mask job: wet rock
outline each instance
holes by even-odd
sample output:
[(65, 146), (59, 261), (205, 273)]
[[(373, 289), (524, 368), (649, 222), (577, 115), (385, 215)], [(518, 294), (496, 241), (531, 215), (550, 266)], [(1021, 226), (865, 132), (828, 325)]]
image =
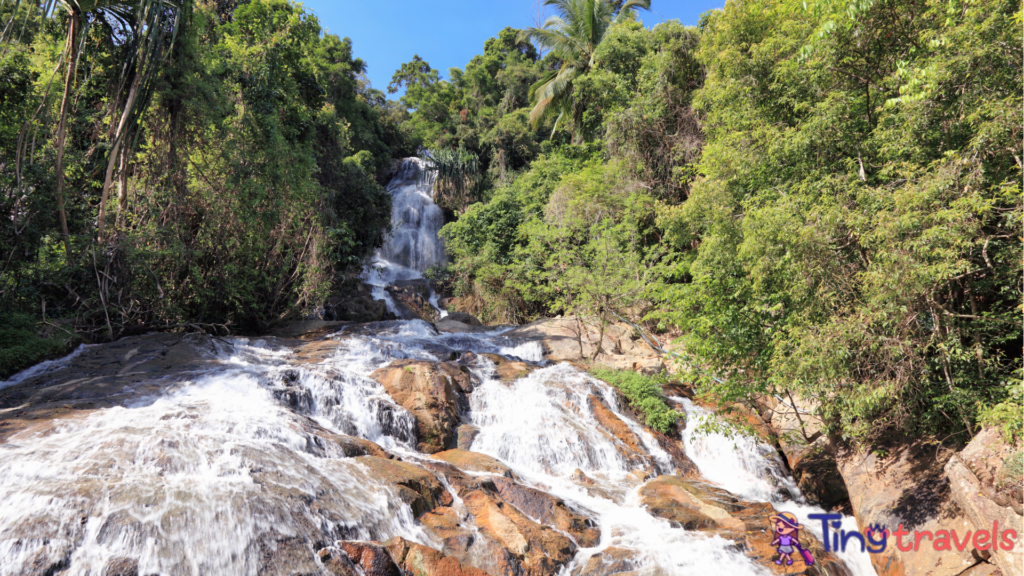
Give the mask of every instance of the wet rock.
[(639, 567), (641, 563), (635, 560), (635, 552), (617, 547), (610, 547), (588, 558), (586, 563), (578, 566), (572, 571), (572, 576), (611, 576), (628, 574)]
[(640, 491), (642, 502), (652, 514), (666, 519), (678, 525), (712, 533), (737, 542), (748, 557), (777, 573), (812, 576), (851, 576), (850, 570), (833, 553), (825, 551), (821, 543), (807, 530), (800, 531), (800, 543), (814, 556), (815, 564), (809, 567), (796, 557), (792, 566), (778, 566), (773, 563), (778, 557), (775, 546), (771, 545), (774, 535), (771, 528), (771, 517), (778, 513), (770, 503), (753, 503), (740, 500), (724, 490), (701, 482), (673, 476), (661, 476), (645, 485)]
[(537, 522), (558, 529), (571, 535), (581, 547), (593, 547), (600, 541), (600, 530), (596, 523), (589, 517), (572, 509), (561, 499), (545, 492), (519, 484), (506, 478), (499, 478), (494, 480), (498, 493), (505, 502), (511, 504)]
[(382, 300), (375, 300), (372, 295), (372, 288), (363, 282), (359, 282), (344, 289), (329, 296), (324, 306), (323, 315), (324, 320), (332, 321), (371, 322), (396, 319), (387, 309), (386, 303)]
[(473, 442), (480, 432), (479, 428), (473, 425), (464, 424), (457, 428), (457, 447), (461, 450), (469, 450)]
[[(1006, 444), (995, 428), (987, 428), (978, 433), (962, 451), (952, 456), (943, 468), (949, 480), (953, 498), (964, 512), (974, 530), (991, 531), (997, 524), (1000, 531), (1012, 529), (1019, 535), (1024, 535), (1024, 522), (1021, 513), (1021, 486), (1018, 475), (1015, 479), (1007, 470), (1007, 460), (1014, 452), (1013, 447)], [(999, 546), (991, 550), (993, 562), (999, 566), (1003, 574), (1024, 574), (1024, 548), (1018, 538), (1016, 547), (1008, 551)]]
[(409, 360), (400, 360), (373, 373), (371, 377), (381, 383), (394, 401), (413, 414), (416, 420), (419, 450), (428, 454), (442, 451), (453, 444), (462, 409), (467, 405), (464, 390), (472, 390), (472, 384), (468, 374), (458, 367), (443, 363)]
[[(439, 551), (396, 537), (384, 543), (396, 563), (408, 574), (419, 576), (488, 576), (488, 573), (480, 569), (471, 567), (464, 567), (456, 558), (446, 555)], [(377, 576), (368, 574), (366, 576)]]
[[(320, 549), (317, 554), (327, 573), (333, 576), (362, 576), (351, 560), (340, 548), (332, 547)], [(365, 576), (373, 576), (368, 574)]]
[[(479, 533), (509, 552), (510, 556), (497, 563), (504, 567), (499, 572), (503, 574), (521, 574), (552, 575), (573, 558), (577, 546), (563, 532), (568, 533), (579, 542), (596, 543), (600, 535), (595, 523), (584, 515), (568, 508), (563, 501), (541, 491), (523, 486), (502, 476), (483, 477), (467, 475), (457, 468), (444, 462), (424, 464), (445, 478), (463, 501)], [(478, 560), (474, 565), (483, 566)]]
[(462, 312), (450, 312), (446, 317), (447, 320), (458, 322), (471, 326), (479, 327), (484, 325), (476, 317), (470, 314)]
[[(949, 480), (942, 469), (954, 453), (927, 439), (917, 439), (875, 447), (874, 451), (843, 451), (837, 460), (850, 496), (851, 504), (859, 526), (882, 524), (893, 531), (901, 524), (912, 536), (903, 536), (904, 548), (916, 531), (955, 530), (961, 536), (973, 528), (971, 522), (953, 498)], [(899, 551), (893, 535), (884, 553), (870, 555), (879, 576), (898, 576), (920, 574), (935, 576), (953, 576), (963, 572), (988, 556), (988, 550), (977, 550), (971, 542), (962, 550), (936, 550), (925, 540), (920, 551)]]
[(595, 418), (614, 441), (621, 455), (630, 463), (636, 465), (647, 465), (647, 459), (644, 455), (646, 451), (639, 437), (630, 429), (628, 425), (606, 406), (602, 400), (592, 395), (587, 398), (589, 406)]
[(494, 327), (490, 327), (477, 325), (473, 325), (457, 321), (446, 317), (440, 319), (433, 324), (439, 332), (455, 334), (488, 332), (494, 329)]
[(390, 460), (369, 456), (363, 456), (355, 460), (368, 467), (376, 478), (396, 489), (399, 497), (412, 508), (413, 512), (417, 517), (439, 506), (448, 506), (453, 502), (450, 494), (436, 477), (428, 471), (418, 466), (405, 462)]
[(133, 558), (116, 558), (108, 561), (103, 572), (103, 576), (139, 576), (138, 565), (138, 560)]
[(215, 357), (215, 342), (208, 334), (153, 334), (145, 336), (130, 337), (111, 343), (84, 349), (73, 358), (47, 371), (42, 371), (0, 391), (0, 411), (4, 424), (0, 429), (0, 443), (13, 434), (30, 428), (42, 432), (59, 425), (61, 420), (82, 417), (100, 409), (123, 405), (173, 389), (198, 374), (219, 367)]
[(258, 543), (259, 565), (257, 571), (260, 575), (273, 576), (314, 576), (320, 574), (321, 570), (308, 543), (303, 538), (285, 536), (278, 534), (270, 534), (260, 539)]
[(489, 473), (509, 478), (513, 477), (512, 471), (508, 467), (492, 457), (478, 453), (460, 449), (454, 449), (433, 454), (432, 458), (438, 459), (453, 465), (465, 471)]
[(739, 511), (741, 507), (735, 504), (736, 499), (730, 497), (723, 502), (724, 498), (709, 491), (697, 483), (674, 476), (661, 476), (644, 485), (640, 490), (641, 502), (653, 515), (667, 519), (674, 525), (690, 530), (713, 530), (734, 535), (743, 534), (746, 530), (744, 523), (733, 517), (732, 513)]
[(481, 355), (492, 361), (495, 366), (495, 372), (494, 377), (502, 382), (511, 382), (525, 377), (537, 370), (537, 366), (532, 365), (521, 361), (511, 360), (505, 358), (497, 355), (487, 354)]
[(464, 502), (480, 530), (500, 542), (514, 555), (520, 560), (525, 574), (551, 576), (571, 560), (576, 550), (576, 545), (567, 537), (561, 533), (533, 521), (513, 506), (509, 505), (496, 495), (483, 490), (476, 490), (462, 496)]
[[(394, 301), (397, 315), (402, 319), (416, 319), (433, 322), (439, 319), (439, 313), (429, 301), (429, 287), (424, 279), (422, 284), (416, 283), (417, 281), (405, 281), (415, 283), (403, 286), (393, 285), (386, 289)], [(396, 284), (402, 282), (397, 280)]]
[(592, 485), (594, 484), (594, 481), (587, 476), (583, 471), (577, 468), (570, 476), (570, 480), (579, 484)]
[(787, 454), (793, 476), (802, 492), (811, 502), (825, 509), (840, 507), (849, 501), (849, 491), (839, 471), (834, 452), (830, 447), (827, 438), (822, 437), (810, 445), (795, 450), (791, 444)]
[(343, 541), (336, 544), (344, 552), (353, 565), (358, 566), (364, 576), (403, 576), (401, 571), (396, 564), (385, 546), (372, 542), (363, 542)]

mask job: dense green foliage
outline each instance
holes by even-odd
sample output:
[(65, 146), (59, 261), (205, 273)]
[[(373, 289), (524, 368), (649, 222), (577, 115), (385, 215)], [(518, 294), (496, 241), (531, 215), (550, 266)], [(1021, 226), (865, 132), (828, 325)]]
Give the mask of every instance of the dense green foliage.
[[(965, 440), (981, 425), (1000, 425), (1009, 436), (1019, 435), (1022, 405), (1021, 333), (1022, 263), (1020, 5), (999, 0), (820, 2), (741, 0), (704, 15), (700, 31), (669, 22), (648, 30), (630, 19), (609, 26), (584, 73), (574, 74), (567, 98), (583, 111), (570, 115), (522, 172), (484, 183), (477, 202), (443, 230), (460, 305), (491, 320), (518, 322), (549, 314), (582, 314), (580, 329), (600, 329), (618, 316), (645, 321), (650, 329), (682, 332), (675, 345), (693, 361), (691, 378), (719, 402), (754, 402), (767, 395), (794, 395), (813, 407), (839, 436), (869, 441), (891, 433), (935, 434), (944, 439)], [(539, 63), (544, 75), (560, 68), (551, 54)], [(574, 145), (566, 145), (566, 133), (577, 134)], [(549, 136), (551, 125), (539, 127), (538, 135)]]
[[(130, 66), (139, 44), (125, 40), (136, 29), (105, 17), (102, 10), (86, 13), (81, 33), (87, 35), (70, 83), (54, 71), (66, 45), (70, 14), (58, 11), (24, 34), (8, 38), (0, 69), (5, 80), (0, 97), (0, 212), (0, 304), (71, 326), (90, 339), (181, 325), (221, 325), (237, 330), (260, 330), (287, 315), (317, 310), (339, 275), (358, 273), (365, 258), (381, 243), (390, 220), (390, 198), (380, 184), (394, 157), (411, 153), (411, 145), (394, 119), (401, 115), (362, 79), (365, 63), (352, 55), (351, 41), (325, 34), (313, 16), (289, 0), (255, 0), (248, 2), (187, 2), (175, 36), (158, 37), (164, 54), (156, 71)], [(65, 141), (61, 147), (61, 115), (65, 86), (69, 95)], [(60, 207), (55, 198), (65, 200), (68, 250), (64, 250)], [(121, 131), (122, 111), (132, 107), (131, 131)], [(55, 158), (63, 148), (63, 170), (55, 170)], [(135, 103), (130, 102), (137, 82), (143, 87)]]
[(683, 418), (683, 414), (670, 408), (666, 403), (662, 391), (663, 379), (643, 375), (632, 371), (614, 370), (599, 368), (589, 370), (593, 376), (611, 385), (625, 396), (631, 408), (641, 416), (645, 424), (653, 429), (666, 434), (674, 430)]

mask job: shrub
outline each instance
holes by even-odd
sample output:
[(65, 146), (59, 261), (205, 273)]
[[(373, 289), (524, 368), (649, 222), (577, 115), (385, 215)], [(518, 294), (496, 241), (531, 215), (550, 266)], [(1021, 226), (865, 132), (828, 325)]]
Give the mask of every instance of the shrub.
[(0, 315), (0, 380), (4, 380), (16, 373), (44, 360), (55, 358), (66, 354), (73, 343), (73, 339), (65, 336), (40, 336), (30, 316), (22, 314)]
[(652, 377), (629, 371), (600, 368), (593, 368), (589, 371), (593, 376), (607, 383), (615, 388), (625, 396), (629, 404), (643, 419), (645, 424), (653, 429), (666, 434), (677, 428), (679, 421), (685, 418), (683, 414), (669, 407), (665, 402), (661, 386), (665, 382), (663, 377)]

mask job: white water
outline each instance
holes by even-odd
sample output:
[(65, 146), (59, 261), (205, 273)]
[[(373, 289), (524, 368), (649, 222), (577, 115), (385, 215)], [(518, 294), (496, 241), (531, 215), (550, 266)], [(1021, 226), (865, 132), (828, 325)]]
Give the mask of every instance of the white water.
[[(808, 515), (826, 512), (821, 508), (808, 504), (793, 480), (784, 470), (780, 457), (774, 449), (758, 438), (745, 435), (737, 431), (730, 436), (719, 432), (703, 433), (697, 430), (705, 419), (715, 416), (684, 398), (672, 398), (683, 406), (688, 420), (682, 436), (686, 453), (697, 466), (705, 479), (746, 500), (772, 503), (777, 510), (793, 513), (806, 528), (820, 540), (822, 539), (821, 521), (810, 519)], [(877, 576), (868, 554), (851, 548), (838, 553), (855, 576)], [(841, 530), (858, 531), (856, 518), (844, 517)]]
[[(101, 575), (117, 559), (136, 561), (139, 574), (198, 575), (253, 575), (276, 569), (266, 561), (280, 553), (291, 572), (324, 573), (312, 549), (338, 539), (383, 540), (396, 535), (437, 548), (441, 544), (415, 521), (410, 508), (328, 438), (332, 432), (368, 439), (409, 461), (418, 461), (414, 421), (369, 374), (396, 359), (443, 360), (458, 352), (490, 353), (542, 364), (541, 344), (509, 341), (503, 328), (476, 334), (439, 334), (423, 320), (348, 327), (335, 335), (336, 351), (317, 364), (300, 364), (292, 351), (265, 340), (214, 339), (216, 365), (205, 374), (183, 382), (167, 383), (162, 394), (81, 417), (56, 420), (41, 428), (16, 434), (0, 445), (0, 576), (42, 573), (56, 566), (65, 575)], [(482, 356), (472, 368), (477, 384), (462, 419), (481, 428), (471, 448), (504, 461), (523, 482), (563, 498), (569, 506), (594, 519), (602, 531), (598, 545), (581, 550), (561, 574), (570, 576), (594, 556), (612, 547), (628, 551), (635, 575), (690, 574), (766, 575), (772, 572), (752, 561), (729, 539), (676, 528), (641, 507), (639, 469), (653, 475), (674, 473), (672, 462), (650, 434), (620, 411), (613, 389), (566, 364), (544, 367), (510, 384), (494, 380), (494, 364)], [(683, 438), (686, 451), (708, 480), (747, 500), (768, 501), (803, 518), (817, 510), (806, 505), (768, 447), (752, 439), (693, 434), (701, 409), (685, 402), (690, 416)], [(429, 195), (430, 186), (419, 181), (422, 162), (410, 158), (389, 187), (395, 199), (395, 231), (364, 277), (395, 312), (385, 287), (399, 280), (417, 280), (428, 266), (444, 261), (443, 246), (436, 237), (443, 218)], [(640, 451), (626, 450), (602, 425), (590, 405), (590, 396), (602, 401), (640, 439)], [(44, 376), (57, 378), (74, 356), (21, 373), (0, 388)], [(856, 576), (874, 575), (864, 556), (844, 556)], [(587, 487), (572, 480), (578, 468), (594, 482)]]
[[(66, 575), (100, 574), (113, 558), (137, 558), (140, 574), (258, 574), (262, 549), (293, 537), (304, 543), (351, 539), (383, 539), (397, 535), (438, 548), (440, 544), (417, 524), (409, 508), (356, 461), (346, 457), (304, 420), (307, 416), (329, 431), (363, 437), (413, 461), (417, 460), (411, 417), (368, 374), (398, 358), (441, 360), (455, 352), (512, 353), (526, 360), (540, 360), (540, 349), (504, 339), (504, 330), (473, 334), (438, 334), (424, 321), (406, 321), (351, 327), (336, 335), (337, 352), (318, 364), (298, 364), (292, 352), (268, 342), (241, 339), (215, 340), (218, 367), (196, 379), (168, 387), (165, 393), (126, 406), (100, 410), (84, 418), (60, 420), (42, 432), (17, 434), (0, 447), (0, 575), (34, 574), (33, 567), (65, 559)], [(471, 448), (504, 461), (523, 482), (563, 498), (570, 506), (595, 519), (602, 532), (598, 546), (580, 550), (565, 575), (610, 546), (628, 550), (638, 574), (698, 574), (763, 575), (771, 572), (749, 560), (730, 540), (677, 528), (649, 514), (640, 504), (637, 468), (660, 474), (673, 472), (669, 457), (641, 427), (620, 412), (611, 388), (566, 364), (548, 366), (510, 384), (492, 379), (493, 364), (481, 356), (472, 371), (479, 382), (464, 418), (481, 429)], [(684, 434), (686, 450), (708, 478), (746, 499), (764, 499), (777, 492), (764, 474), (776, 474), (784, 487), (793, 484), (775, 466), (759, 464), (763, 446), (692, 436), (689, 426)], [(640, 438), (642, 452), (626, 455), (591, 412), (588, 396), (600, 399)], [(810, 506), (773, 500), (779, 508), (806, 518)], [(578, 468), (596, 483), (588, 488), (570, 479)], [(874, 573), (854, 567), (857, 576)]]
[[(426, 162), (417, 158), (408, 158), (403, 160), (398, 172), (387, 187), (392, 196), (392, 229), (384, 245), (364, 271), (362, 278), (372, 289), (371, 293), (374, 299), (385, 301), (389, 312), (401, 316), (394, 300), (386, 289), (397, 281), (420, 280), (424, 278), (422, 274), (432, 266), (442, 265), (447, 261), (442, 240), (437, 235), (444, 223), (443, 210), (433, 202), (432, 192), (434, 177), (422, 178)], [(429, 301), (443, 319), (448, 313), (441, 308), (437, 296), (432, 289)]]

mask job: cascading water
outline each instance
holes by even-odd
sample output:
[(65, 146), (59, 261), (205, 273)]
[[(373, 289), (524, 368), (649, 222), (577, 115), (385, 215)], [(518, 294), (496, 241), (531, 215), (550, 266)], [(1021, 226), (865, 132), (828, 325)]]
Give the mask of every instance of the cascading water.
[[(579, 575), (590, 559), (614, 549), (629, 554), (629, 574), (770, 574), (727, 538), (677, 527), (650, 514), (642, 504), (637, 469), (673, 474), (673, 461), (654, 437), (622, 411), (612, 388), (567, 364), (539, 367), (525, 377), (501, 382), (487, 353), (533, 362), (542, 360), (539, 343), (521, 344), (503, 337), (504, 329), (472, 334), (439, 334), (424, 321), (399, 321), (348, 327), (316, 346), (328, 352), (311, 360), (276, 340), (203, 339), (205, 364), (171, 376), (133, 376), (121, 368), (126, 399), (121, 405), (64, 418), (7, 437), (0, 446), (0, 575), (44, 574), (101, 575), (122, 560), (132, 563), (137, 574), (216, 575), (299, 573), (329, 574), (312, 550), (335, 540), (381, 540), (397, 535), (436, 549), (445, 545), (417, 520), (392, 486), (377, 480), (357, 458), (349, 458), (328, 437), (341, 433), (372, 441), (409, 463), (430, 461), (416, 450), (413, 416), (394, 402), (370, 374), (398, 359), (443, 361), (469, 351), (477, 354), (469, 365), (476, 384), (462, 420), (480, 428), (470, 448), (508, 464), (518, 482), (560, 497), (569, 508), (585, 514), (600, 528), (600, 540), (591, 548), (580, 548), (560, 574)], [(691, 418), (683, 437), (686, 451), (709, 479), (745, 498), (776, 501), (781, 509), (806, 515), (808, 506), (789, 500), (793, 482), (763, 457), (771, 455), (755, 442), (692, 434), (701, 409), (684, 402)], [(79, 371), (56, 362), (42, 372), (16, 377), (10, 390), (49, 387), (53, 380), (77, 382)], [(598, 411), (602, 405), (638, 440), (629, 452), (612, 436)], [(148, 382), (160, 384), (159, 392), (132, 396), (128, 393)], [(102, 353), (103, 345), (79, 351), (75, 363)], [(456, 496), (454, 505), (471, 529), (475, 523)], [(851, 558), (847, 562), (857, 576), (874, 574)], [(288, 572), (272, 567), (268, 558), (284, 558)]]
[[(426, 162), (418, 158), (408, 158), (403, 160), (397, 173), (387, 187), (392, 196), (392, 230), (384, 246), (379, 250), (363, 275), (364, 281), (373, 287), (373, 298), (386, 301), (389, 312), (398, 313), (394, 302), (385, 288), (400, 281), (423, 280), (422, 273), (432, 266), (444, 264), (446, 259), (443, 243), (437, 234), (444, 224), (443, 210), (433, 202), (432, 191), (434, 180), (433, 174), (425, 173)], [(436, 294), (431, 291), (430, 303), (443, 317), (447, 313), (440, 308)]]
[[(823, 509), (808, 504), (792, 478), (784, 472), (778, 453), (758, 438), (737, 434), (729, 436), (719, 432), (698, 432), (700, 425), (714, 415), (687, 399), (672, 398), (682, 405), (687, 416), (687, 424), (682, 434), (686, 452), (698, 467), (705, 478), (734, 494), (753, 501), (770, 502), (779, 510), (793, 513), (819, 540), (823, 537), (820, 520), (809, 519), (809, 514), (824, 513)], [(867, 553), (860, 552), (852, 547), (838, 554), (856, 576), (875, 576), (876, 572)], [(856, 519), (844, 516), (840, 530), (858, 531)]]

